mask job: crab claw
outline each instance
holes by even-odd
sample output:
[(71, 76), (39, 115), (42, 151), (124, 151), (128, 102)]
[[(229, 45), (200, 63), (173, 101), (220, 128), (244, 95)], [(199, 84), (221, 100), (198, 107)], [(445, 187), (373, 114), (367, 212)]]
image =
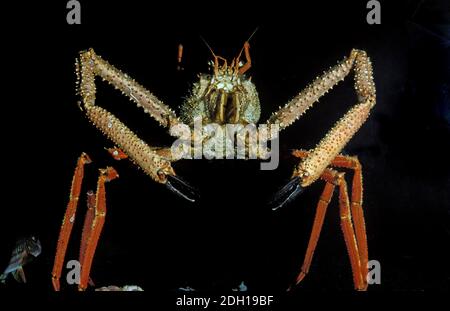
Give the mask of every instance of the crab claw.
[(196, 202), (199, 198), (199, 196), (197, 190), (191, 186), (189, 184), (179, 177), (175, 175), (167, 175), (167, 179), (166, 186), (172, 191), (176, 194), (185, 199), (191, 202)]
[(273, 199), (269, 202), (269, 206), (271, 206), (272, 210), (276, 210), (289, 202), (293, 200), (302, 192), (304, 188), (300, 185), (300, 178), (301, 177), (297, 176), (293, 178), (273, 196)]

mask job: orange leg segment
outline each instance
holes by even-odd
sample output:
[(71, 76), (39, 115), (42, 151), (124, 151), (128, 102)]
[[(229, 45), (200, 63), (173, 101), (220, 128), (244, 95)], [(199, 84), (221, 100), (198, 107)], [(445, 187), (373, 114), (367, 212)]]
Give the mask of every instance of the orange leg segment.
[(92, 225), (94, 217), (95, 210), (96, 198), (95, 193), (92, 191), (88, 191), (87, 196), (87, 209), (84, 221), (81, 240), (79, 259), (79, 262), (82, 263), (84, 259), (88, 237), (91, 233)]
[[(362, 180), (362, 168), (357, 158), (339, 155), (329, 164), (334, 167), (345, 168), (354, 170), (351, 201), (349, 202), (347, 186), (343, 173), (338, 173), (334, 170), (326, 169), (320, 178), (326, 181), (326, 185), (318, 204), (314, 223), (304, 262), (300, 273), (296, 280), (296, 285), (300, 282), (308, 272), (312, 258), (320, 233), (323, 222), (323, 218), (332, 195), (329, 189), (334, 189), (334, 185), (339, 185), (339, 201), (341, 221), (341, 226), (349, 255), (352, 268), (354, 283), (357, 290), (367, 290), (367, 282), (366, 278), (368, 271), (368, 252), (366, 231), (362, 206), (362, 197), (363, 193)], [(299, 158), (304, 159), (308, 155), (308, 151), (298, 150), (294, 150), (293, 155)]]
[(55, 291), (60, 291), (60, 284), (59, 280), (61, 276), (65, 256), (69, 239), (75, 219), (75, 215), (81, 190), (81, 186), (84, 174), (84, 165), (92, 162), (87, 153), (82, 153), (77, 162), (77, 165), (73, 177), (69, 200), (69, 202), (63, 219), (57, 244), (57, 248), (52, 273), (52, 283)]
[(338, 179), (339, 187), (339, 204), (340, 208), (341, 228), (343, 232), (344, 238), (349, 256), (351, 264), (355, 289), (360, 290), (366, 290), (367, 286), (366, 281), (366, 275), (362, 276), (361, 264), (361, 260), (359, 254), (358, 246), (352, 221), (346, 180), (342, 177)]
[(318, 241), (323, 224), (326, 211), (333, 194), (335, 187), (334, 183), (326, 182), (325, 187), (318, 202), (314, 221), (312, 230), (303, 264), (300, 272), (296, 279), (295, 284), (296, 285), (301, 282), (308, 272), (311, 264), (313, 255), (318, 242)]
[[(93, 222), (95, 206), (95, 193), (92, 191), (88, 191), (87, 196), (87, 210), (86, 212), (84, 221), (82, 234), (80, 247), (79, 262), (82, 263), (84, 259), (85, 252), (86, 250), (87, 238), (90, 234), (92, 222)], [(88, 282), (90, 286), (96, 286), (90, 277)]]
[(97, 189), (95, 199), (90, 199), (95, 203), (93, 208), (94, 212), (90, 228), (86, 229), (89, 223), (84, 226), (86, 230), (82, 245), (84, 245), (84, 251), (82, 256), (81, 269), (81, 275), (80, 279), (79, 290), (86, 290), (89, 279), (89, 276), (95, 252), (102, 229), (104, 224), (106, 212), (106, 200), (105, 183), (110, 181), (119, 177), (118, 173), (111, 167), (100, 170), (100, 174), (97, 185)]
[(351, 213), (356, 235), (356, 236), (361, 263), (362, 275), (365, 277), (368, 273), (368, 248), (367, 243), (366, 228), (364, 219), (364, 215), (362, 207), (363, 196), (362, 173), (362, 169), (361, 165), (357, 159), (350, 157), (338, 156), (332, 164), (333, 166), (346, 168), (355, 170), (352, 182), (351, 203)]

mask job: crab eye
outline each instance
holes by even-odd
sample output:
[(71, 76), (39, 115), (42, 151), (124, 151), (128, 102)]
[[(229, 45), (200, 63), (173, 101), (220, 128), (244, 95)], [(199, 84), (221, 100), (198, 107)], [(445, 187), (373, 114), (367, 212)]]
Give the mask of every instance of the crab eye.
[(244, 65), (242, 61), (239, 61), (239, 65), (237, 66), (242, 67)]

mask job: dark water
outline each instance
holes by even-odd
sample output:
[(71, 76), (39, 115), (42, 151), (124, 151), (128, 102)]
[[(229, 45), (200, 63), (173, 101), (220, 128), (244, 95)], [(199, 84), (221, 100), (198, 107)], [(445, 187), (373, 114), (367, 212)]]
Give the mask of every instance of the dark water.
[[(182, 161), (174, 165), (177, 173), (197, 188), (202, 196), (200, 203), (192, 205), (152, 181), (129, 162), (114, 162), (102, 148), (113, 146), (86, 119), (76, 105), (74, 63), (78, 51), (93, 47), (98, 54), (133, 77), (176, 111), (199, 72), (205, 72), (210, 55), (199, 35), (204, 37), (217, 54), (232, 58), (256, 26), (260, 28), (251, 42), (252, 68), (249, 72), (259, 91), (263, 121), (278, 107), (294, 96), (316, 76), (341, 59), (354, 47), (366, 50), (373, 60), (378, 102), (369, 119), (344, 150), (345, 154), (358, 155), (364, 168), (365, 208), (370, 258), (378, 260), (382, 267), (382, 284), (369, 287), (371, 291), (449, 291), (448, 250), (450, 233), (449, 164), (449, 35), (445, 31), (445, 1), (407, 1), (382, 5), (382, 24), (369, 26), (365, 20), (365, 2), (298, 4), (298, 8), (265, 6), (236, 9), (203, 8), (200, 13), (188, 14), (184, 6), (158, 9), (140, 4), (102, 4), (82, 3), (82, 26), (65, 25), (65, 8), (43, 10), (39, 8), (21, 18), (31, 26), (8, 33), (3, 68), (8, 73), (3, 110), (4, 120), (12, 120), (12, 124), (3, 124), (3, 193), (0, 259), (1, 266), (6, 266), (11, 248), (18, 237), (32, 232), (41, 239), (43, 254), (25, 269), (29, 282), (26, 286), (8, 282), (11, 288), (51, 291), (50, 275), (59, 228), (67, 201), (75, 162), (81, 151), (87, 152), (95, 162), (87, 167), (84, 192), (95, 187), (98, 169), (113, 164), (121, 177), (107, 185), (108, 215), (90, 275), (99, 286), (137, 284), (148, 290), (172, 291), (185, 285), (202, 290), (228, 291), (244, 280), (250, 290), (283, 291), (295, 277), (303, 259), (313, 219), (315, 206), (323, 185), (320, 181), (308, 188), (302, 196), (282, 210), (273, 213), (265, 203), (288, 179), (295, 161), (288, 154), (292, 148), (312, 148), (356, 100), (351, 77), (317, 103), (302, 119), (282, 133), (280, 144), (282, 153), (280, 167), (274, 171), (259, 171), (259, 161)], [(351, 271), (339, 225), (338, 205), (335, 199), (329, 209), (310, 273), (297, 291), (353, 291)], [(113, 112), (141, 137), (154, 146), (166, 146), (173, 142), (164, 130), (108, 85), (98, 83), (97, 103)], [(85, 204), (83, 198), (66, 259), (77, 259)], [(176, 53), (179, 42), (184, 44), (184, 72), (176, 71)]]

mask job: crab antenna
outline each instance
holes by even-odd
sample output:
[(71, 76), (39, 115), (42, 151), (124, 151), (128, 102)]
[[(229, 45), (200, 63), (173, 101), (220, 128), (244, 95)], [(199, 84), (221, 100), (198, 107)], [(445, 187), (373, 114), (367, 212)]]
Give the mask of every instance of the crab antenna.
[(218, 61), (219, 57), (215, 55), (215, 54), (212, 49), (206, 41), (201, 35), (200, 37), (205, 44), (208, 48), (212, 54), (214, 58), (214, 73), (216, 76), (218, 75), (219, 67)]
[(253, 32), (246, 41), (249, 42), (254, 35), (257, 31), (259, 28), (259, 26), (257, 26)]
[(217, 57), (210, 46), (205, 39), (201, 36), (200, 37), (201, 39), (205, 44), (212, 54), (214, 58), (218, 58)]
[[(249, 42), (254, 35), (257, 31), (259, 28), (259, 26), (255, 28), (255, 29), (249, 37), (245, 42)], [(244, 51), (244, 46), (243, 46), (238, 55), (237, 60), (239, 63), (239, 60), (243, 51)]]

